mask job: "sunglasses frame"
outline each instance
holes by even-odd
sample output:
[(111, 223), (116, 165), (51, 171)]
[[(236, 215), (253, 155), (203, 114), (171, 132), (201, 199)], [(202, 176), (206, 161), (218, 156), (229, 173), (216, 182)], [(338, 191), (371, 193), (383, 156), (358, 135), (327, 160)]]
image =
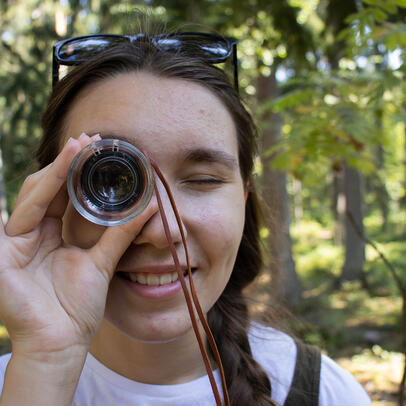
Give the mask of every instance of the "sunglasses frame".
[[(182, 32), (176, 33), (162, 34), (151, 36), (152, 42), (154, 44), (158, 44), (160, 39), (173, 38), (180, 38), (188, 36), (193, 36), (197, 38), (201, 37), (215, 41), (221, 40), (227, 44), (227, 54), (224, 56), (220, 56), (207, 59), (209, 63), (214, 64), (225, 62), (231, 55), (232, 59), (234, 80), (234, 86), (237, 91), (239, 91), (238, 78), (237, 40), (235, 38), (218, 36), (214, 34), (197, 32)], [(52, 86), (53, 88), (59, 79), (59, 69), (61, 65), (68, 66), (73, 66), (83, 64), (87, 59), (85, 58), (80, 59), (73, 61), (67, 61), (60, 57), (59, 53), (63, 46), (64, 46), (70, 42), (95, 38), (99, 38), (126, 39), (132, 42), (146, 37), (146, 34), (141, 33), (136, 35), (103, 34), (96, 34), (73, 37), (56, 42), (53, 46), (52, 77)]]

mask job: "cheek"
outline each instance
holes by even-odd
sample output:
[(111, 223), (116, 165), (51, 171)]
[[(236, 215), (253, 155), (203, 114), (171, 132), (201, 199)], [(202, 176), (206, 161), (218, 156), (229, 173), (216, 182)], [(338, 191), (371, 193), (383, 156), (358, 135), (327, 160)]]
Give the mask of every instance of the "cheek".
[(243, 207), (239, 205), (232, 207), (224, 208), (220, 209), (214, 205), (213, 209), (207, 208), (202, 213), (200, 227), (196, 227), (199, 248), (204, 258), (204, 262), (205, 266), (203, 270), (200, 288), (198, 294), (205, 311), (208, 311), (218, 299), (224, 290), (229, 280), (233, 270), (239, 246), (241, 241), (244, 223), (244, 215), (245, 211)]
[(229, 199), (226, 205), (217, 204), (215, 201), (211, 204), (201, 209), (200, 212), (197, 230), (201, 247), (207, 256), (209, 261), (212, 266), (223, 266), (232, 269), (242, 236), (245, 217), (245, 209), (244, 200), (237, 199), (233, 201)]
[(99, 240), (105, 229), (105, 227), (94, 224), (84, 218), (76, 211), (70, 202), (63, 217), (63, 222), (62, 235), (63, 239), (66, 243), (74, 245), (81, 248), (90, 248)]

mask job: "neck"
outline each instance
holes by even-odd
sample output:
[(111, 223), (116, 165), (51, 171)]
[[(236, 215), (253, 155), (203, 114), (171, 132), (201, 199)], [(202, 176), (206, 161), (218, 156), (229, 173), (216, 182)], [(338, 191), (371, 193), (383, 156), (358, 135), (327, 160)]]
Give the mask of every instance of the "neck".
[[(172, 341), (163, 343), (154, 343), (138, 341), (126, 335), (104, 319), (100, 328), (92, 343), (90, 350), (92, 355), (110, 369), (130, 379), (144, 383), (162, 385), (166, 385), (184, 383), (205, 375), (206, 371), (196, 337), (192, 329)], [(204, 336), (203, 328), (201, 329), (202, 338)], [(211, 367), (214, 368), (214, 362)]]

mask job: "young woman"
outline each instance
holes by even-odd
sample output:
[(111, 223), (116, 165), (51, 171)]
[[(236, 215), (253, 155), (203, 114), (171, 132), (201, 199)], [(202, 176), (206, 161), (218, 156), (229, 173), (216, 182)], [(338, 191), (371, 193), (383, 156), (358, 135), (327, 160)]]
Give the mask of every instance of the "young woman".
[[(191, 276), (202, 309), (216, 341), (224, 370), (227, 392), (219, 391), (225, 405), (370, 405), (369, 399), (356, 381), (330, 359), (300, 344), (277, 330), (250, 323), (242, 291), (258, 274), (262, 264), (260, 249), (257, 196), (251, 176), (255, 151), (255, 128), (238, 95), (237, 80), (232, 85), (223, 71), (212, 64), (235, 56), (235, 44), (227, 39), (201, 34), (175, 34), (166, 36), (92, 36), (66, 41), (54, 48), (54, 77), (56, 83), (59, 63), (79, 65), (56, 84), (43, 118), (43, 138), (37, 153), (40, 170), (27, 178), (22, 187), (9, 222), (0, 229), (0, 317), (9, 331), (13, 353), (0, 358), (0, 406), (35, 405), (216, 405), (208, 374), (212, 367), (219, 389), (221, 366), (211, 348), (209, 368), (205, 365), (171, 251), (174, 246), (182, 272), (187, 270), (188, 264), (176, 215), (162, 181), (155, 175), (156, 191), (145, 209), (131, 221), (110, 227), (94, 223), (80, 214), (68, 197), (66, 183), (69, 168), (76, 154), (90, 144), (99, 145), (101, 139), (124, 140), (138, 148), (155, 162), (163, 174), (175, 200), (188, 250), (191, 274), (184, 277), (188, 283)], [(165, 231), (158, 196), (168, 219)], [(200, 322), (198, 329), (206, 337)]]

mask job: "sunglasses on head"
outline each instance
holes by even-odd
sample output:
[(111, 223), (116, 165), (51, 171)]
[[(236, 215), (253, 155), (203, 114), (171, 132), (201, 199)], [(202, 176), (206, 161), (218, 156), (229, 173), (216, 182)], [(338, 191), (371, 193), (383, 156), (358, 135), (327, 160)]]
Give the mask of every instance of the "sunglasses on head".
[[(228, 58), (232, 58), (235, 89), (238, 91), (237, 43), (235, 39), (207, 33), (187, 32), (182, 33), (162, 34), (149, 37), (153, 45), (159, 50), (167, 52), (177, 52), (181, 51), (188, 52), (195, 57), (201, 57), (211, 64), (215, 64), (225, 62)], [(101, 34), (90, 35), (75, 37), (68, 39), (62, 40), (54, 44), (53, 48), (52, 81), (52, 87), (56, 84), (59, 79), (59, 70), (61, 65), (70, 66), (79, 65), (85, 62), (93, 56), (124, 41), (134, 42), (142, 39), (147, 36), (141, 33), (133, 36), (129, 35)]]

